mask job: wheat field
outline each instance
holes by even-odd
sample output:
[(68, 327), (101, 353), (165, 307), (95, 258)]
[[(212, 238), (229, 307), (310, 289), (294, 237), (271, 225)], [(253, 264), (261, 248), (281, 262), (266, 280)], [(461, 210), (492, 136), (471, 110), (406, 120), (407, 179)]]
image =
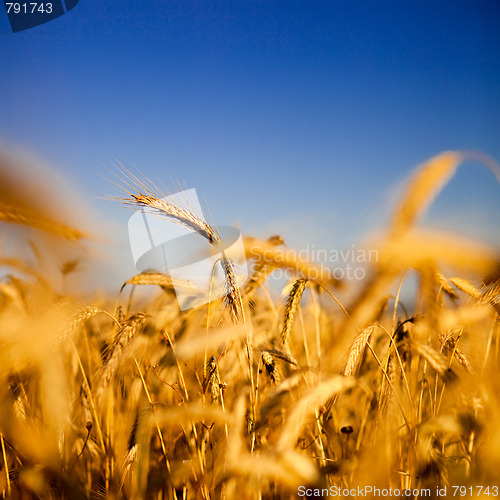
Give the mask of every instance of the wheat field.
[[(0, 227), (3, 242), (21, 228), (24, 239), (15, 244), (36, 249), (37, 259), (0, 247), (0, 494), (2, 498), (81, 499), (257, 499), (344, 496), (395, 496), (409, 498), (448, 496), (471, 498), (498, 496), (500, 477), (500, 388), (499, 370), (500, 250), (456, 235), (424, 229), (418, 220), (462, 162), (471, 158), (465, 153), (444, 152), (420, 166), (406, 184), (389, 226), (374, 242), (378, 259), (368, 264), (365, 280), (337, 280), (316, 263), (290, 252), (279, 235), (265, 240), (244, 237), (251, 275), (242, 288), (237, 286), (230, 258), (221, 258), (228, 289), (225, 297), (204, 306), (180, 312), (170, 277), (153, 271), (123, 277), (123, 288), (108, 296), (81, 292), (77, 279), (64, 281), (44, 272), (42, 248), (57, 248), (61, 241), (82, 248), (91, 234), (53, 216), (50, 197), (37, 203), (0, 181)], [(125, 183), (123, 202), (188, 226), (213, 245), (221, 239), (215, 228), (189, 211), (160, 201), (161, 194), (137, 178)], [(275, 269), (286, 269), (292, 278), (276, 300), (267, 282)], [(61, 279), (72, 275), (79, 262), (70, 259), (60, 268)], [(138, 287), (151, 290), (147, 300), (133, 294)], [(483, 162), (500, 179), (497, 165), (484, 157)]]

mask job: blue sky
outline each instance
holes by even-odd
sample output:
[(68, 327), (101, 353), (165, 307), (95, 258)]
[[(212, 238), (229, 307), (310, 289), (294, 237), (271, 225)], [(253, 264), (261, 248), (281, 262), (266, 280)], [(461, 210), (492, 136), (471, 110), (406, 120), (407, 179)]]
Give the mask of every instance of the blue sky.
[[(446, 149), (471, 149), (483, 151), (500, 161), (500, 4), (496, 1), (276, 1), (126, 1), (83, 0), (69, 13), (44, 25), (13, 35), (6, 15), (0, 12), (0, 142), (30, 151), (63, 172), (98, 210), (101, 218), (125, 227), (129, 213), (99, 196), (117, 193), (101, 176), (116, 158), (126, 165), (134, 165), (175, 192), (174, 179), (202, 194), (216, 224), (239, 224), (245, 233), (269, 235), (281, 232), (294, 247), (311, 243), (327, 247), (351, 246), (360, 236), (386, 223), (389, 204), (399, 192), (397, 188), (417, 164)], [(488, 171), (476, 165), (464, 165), (429, 213), (430, 224), (450, 224), (469, 235), (484, 235), (490, 242), (499, 244), (500, 188)]]

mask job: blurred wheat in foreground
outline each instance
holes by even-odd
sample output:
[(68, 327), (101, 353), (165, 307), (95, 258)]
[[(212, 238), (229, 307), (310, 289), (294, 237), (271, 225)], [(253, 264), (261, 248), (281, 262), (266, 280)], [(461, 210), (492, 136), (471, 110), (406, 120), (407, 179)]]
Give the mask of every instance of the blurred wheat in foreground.
[[(242, 289), (236, 288), (230, 260), (222, 260), (228, 284), (228, 297), (201, 308), (179, 312), (170, 277), (152, 272), (124, 277), (125, 285), (112, 297), (89, 298), (63, 280), (79, 265), (70, 260), (61, 267), (62, 282), (44, 273), (40, 238), (84, 246), (86, 233), (39, 207), (50, 207), (50, 196), (34, 207), (31, 198), (0, 188), (0, 224), (4, 241), (21, 227), (34, 252), (9, 254), (0, 247), (0, 492), (2, 498), (82, 499), (291, 498), (309, 489), (372, 487), (413, 490), (415, 499), (421, 489), (456, 486), (500, 487), (500, 387), (499, 368), (500, 256), (497, 250), (458, 237), (417, 229), (417, 219), (467, 156), (448, 151), (423, 164), (409, 182), (386, 234), (377, 243), (378, 256), (364, 283), (337, 283), (316, 265), (290, 255), (279, 236), (266, 241), (245, 239), (252, 275)], [(152, 209), (156, 213), (193, 228), (212, 242), (220, 238), (209, 225), (181, 207), (161, 206), (159, 194), (137, 181), (125, 202)], [(294, 275), (281, 302), (273, 303), (265, 282), (275, 267), (286, 268)], [(148, 302), (133, 297), (135, 287), (148, 287), (156, 292)], [(411, 303), (401, 295), (407, 281), (417, 277)]]

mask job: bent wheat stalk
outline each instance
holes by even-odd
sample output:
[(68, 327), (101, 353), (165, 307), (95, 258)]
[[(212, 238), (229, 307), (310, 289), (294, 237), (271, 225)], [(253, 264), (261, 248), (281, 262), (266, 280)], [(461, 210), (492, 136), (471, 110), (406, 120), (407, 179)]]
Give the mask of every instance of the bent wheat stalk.
[[(155, 188), (146, 184), (125, 169), (123, 173), (134, 185), (130, 185), (125, 179), (124, 184), (136, 192), (131, 191), (125, 187), (121, 186), (130, 196), (130, 198), (120, 198), (127, 205), (140, 207), (155, 215), (168, 218), (192, 230), (204, 238), (213, 246), (220, 246), (223, 242), (216, 229), (204, 220), (202, 216), (195, 213), (192, 209), (174, 204), (165, 197), (161, 197)], [(229, 310), (233, 323), (237, 323), (242, 320), (244, 316), (241, 296), (238, 285), (234, 268), (230, 260), (222, 250), (221, 264), (225, 277), (226, 290), (223, 302)]]
[(125, 200), (125, 203), (142, 207), (148, 209), (151, 213), (162, 216), (166, 216), (192, 230), (204, 237), (212, 244), (221, 243), (222, 241), (216, 230), (197, 215), (187, 209), (177, 206), (166, 199), (157, 197), (152, 195), (145, 195), (140, 193), (138, 194), (131, 194), (132, 200)]
[(96, 315), (100, 313), (106, 314), (110, 318), (116, 323), (118, 324), (118, 321), (108, 312), (94, 306), (85, 306), (78, 311), (78, 313), (72, 317), (65, 327), (60, 331), (53, 345), (64, 345), (68, 340), (71, 336), (72, 332), (88, 320), (92, 318)]

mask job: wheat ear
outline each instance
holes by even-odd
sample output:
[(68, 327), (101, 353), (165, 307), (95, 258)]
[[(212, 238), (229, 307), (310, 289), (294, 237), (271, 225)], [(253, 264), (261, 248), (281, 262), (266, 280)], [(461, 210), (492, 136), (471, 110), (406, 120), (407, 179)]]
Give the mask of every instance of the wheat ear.
[(467, 357), (464, 353), (459, 344), (459, 341), (462, 334), (462, 328), (457, 330), (453, 330), (444, 335), (440, 335), (439, 339), (441, 343), (441, 349), (442, 353), (446, 355), (450, 355), (450, 362), (455, 358), (460, 366), (461, 365), (464, 369), (466, 371), (470, 373), (473, 371), (473, 368)]
[(280, 381), (280, 377), (277, 365), (272, 355), (267, 351), (263, 351), (261, 356), (262, 362), (266, 372), (270, 379), (274, 384), (278, 384)]
[(307, 280), (303, 279), (298, 279), (293, 284), (285, 307), (283, 327), (281, 333), (281, 340), (283, 344), (285, 344), (289, 336), (294, 324), (296, 312), (307, 283)]
[(144, 207), (154, 214), (167, 217), (179, 223), (201, 235), (205, 238), (212, 244), (222, 243), (222, 241), (216, 230), (193, 212), (178, 206), (172, 203), (165, 198), (161, 199), (151, 195), (140, 194), (131, 194), (132, 200), (128, 199), (124, 200), (126, 204)]
[(125, 322), (116, 335), (113, 343), (110, 349), (110, 353), (107, 361), (101, 369), (96, 395), (97, 401), (101, 400), (103, 395), (111, 380), (116, 372), (119, 365), (120, 358), (125, 349), (129, 344), (136, 333), (146, 321), (146, 315), (142, 313), (135, 314), (137, 315), (132, 316)]
[(410, 228), (415, 222), (417, 218), (428, 206), (446, 183), (454, 174), (458, 165), (463, 159), (463, 155), (455, 152), (446, 152), (432, 158), (421, 166), (416, 172), (409, 186), (403, 199), (395, 213), (391, 226), (391, 230), (394, 235), (400, 234)]
[(84, 306), (78, 313), (72, 317), (65, 327), (65, 328), (60, 331), (54, 343), (56, 345), (61, 345), (65, 344), (70, 337), (72, 332), (77, 328), (82, 325), (88, 320), (100, 313), (106, 314), (109, 317), (116, 323), (118, 323), (116, 319), (112, 315), (105, 311), (94, 306)]
[(357, 335), (352, 344), (349, 350), (347, 360), (344, 367), (342, 371), (343, 375), (349, 377), (355, 375), (356, 372), (360, 364), (367, 343), (374, 330), (375, 326), (374, 325), (370, 325)]

